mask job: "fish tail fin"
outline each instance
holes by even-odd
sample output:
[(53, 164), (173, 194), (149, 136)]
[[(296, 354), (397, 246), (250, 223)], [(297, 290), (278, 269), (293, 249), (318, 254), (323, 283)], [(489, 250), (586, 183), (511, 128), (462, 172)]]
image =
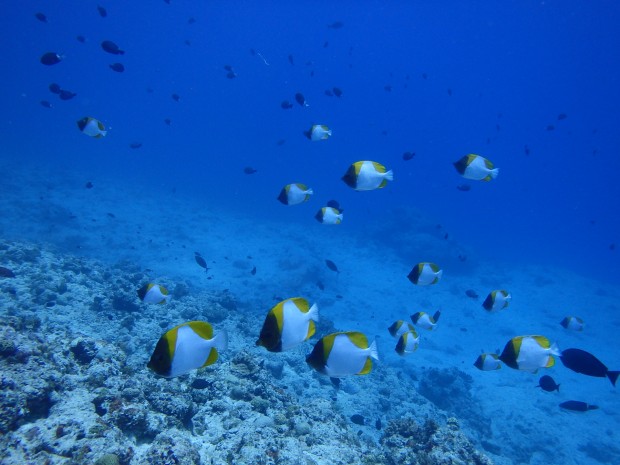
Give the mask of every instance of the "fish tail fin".
[(438, 312), (437, 310), (433, 316), (433, 319), (435, 323), (437, 323), (441, 315), (441, 311), (439, 309)]
[(312, 305), (308, 311), (308, 315), (310, 319), (316, 322), (320, 321), (319, 320), (319, 315), (318, 310), (319, 310), (317, 305), (316, 303)]
[(616, 383), (616, 382), (620, 374), (620, 371), (608, 371), (607, 374), (607, 376), (615, 387)]
[(308, 188), (310, 189), (307, 189), (305, 193), (307, 194), (305, 195), (313, 195), (314, 193), (312, 188)]
[(215, 347), (219, 352), (227, 350), (228, 346), (228, 334), (226, 330), (221, 330), (218, 334), (214, 336), (213, 341)]
[(550, 348), (550, 353), (553, 355), (562, 357), (561, 356), (562, 354), (557, 344), (557, 343), (554, 342)]
[(393, 172), (391, 169), (384, 174), (384, 178), (388, 180), (389, 181), (393, 181)]
[(369, 347), (370, 353), (370, 357), (374, 358), (375, 360), (379, 360), (379, 357), (377, 347), (376, 340), (373, 340), (373, 341)]
[(499, 173), (499, 168), (495, 168), (491, 170), (490, 169), (489, 175), (491, 179), (496, 179)]

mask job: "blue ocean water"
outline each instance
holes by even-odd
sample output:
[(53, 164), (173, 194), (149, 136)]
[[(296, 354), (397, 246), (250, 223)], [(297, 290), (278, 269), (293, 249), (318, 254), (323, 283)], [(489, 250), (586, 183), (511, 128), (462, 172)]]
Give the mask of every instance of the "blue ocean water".
[[(331, 198), (343, 205), (345, 218), (320, 249), (308, 248), (307, 259), (338, 257), (365, 273), (355, 254), (386, 249), (411, 265), (434, 257), (420, 257), (416, 242), (423, 233), (438, 240), (446, 274), (477, 282), (480, 262), (505, 270), (539, 269), (543, 279), (562, 276), (558, 269), (599, 283), (591, 294), (605, 288), (615, 296), (620, 275), (619, 162), (618, 110), (620, 99), (619, 29), (620, 5), (616, 2), (505, 1), (496, 3), (447, 1), (267, 2), (111, 1), (104, 2), (108, 17), (99, 16), (96, 2), (8, 2), (0, 29), (3, 69), (0, 138), (0, 159), (9, 178), (14, 171), (38, 173), (32, 186), (25, 177), (19, 188), (33, 192), (55, 186), (86, 193), (82, 184), (91, 180), (97, 189), (149, 196), (153, 206), (144, 212), (145, 198), (128, 197), (108, 206), (132, 215), (135, 225), (143, 221), (167, 223), (173, 233), (160, 240), (183, 243), (182, 227), (213, 207), (262, 232), (263, 223), (280, 222), (300, 234), (285, 246), (303, 258), (307, 244), (303, 239), (326, 234), (312, 217)], [(394, 181), (374, 192), (355, 192), (340, 180), (350, 163), (372, 159), (394, 171)], [(501, 170), (498, 178), (489, 182), (467, 181), (451, 165), (469, 152), (488, 158)], [(308, 204), (288, 208), (275, 201), (281, 187), (299, 181), (316, 192)], [(48, 242), (41, 228), (6, 220), (4, 238)], [(75, 122), (86, 115), (102, 120), (109, 134), (100, 140), (79, 132)], [(64, 243), (66, 251), (103, 259), (123, 257), (126, 250), (89, 247), (81, 252)], [(326, 124), (334, 133), (327, 141), (311, 142), (302, 134), (313, 124)], [(613, 302), (593, 315), (600, 327), (615, 319)], [(47, 88), (53, 82), (78, 94), (63, 102)], [(187, 210), (171, 218), (164, 204), (186, 198)], [(502, 343), (514, 335), (502, 330), (474, 348)], [(617, 348), (584, 339), (583, 345), (617, 357)], [(112, 40), (127, 53), (113, 56), (101, 49), (102, 40)], [(61, 63), (43, 66), (38, 57), (50, 51), (63, 55)], [(88, 210), (92, 197), (72, 197), (71, 204)], [(539, 323), (530, 313), (527, 322), (515, 327), (536, 331)], [(227, 237), (243, 255), (246, 236)], [(530, 296), (540, 309), (556, 296)], [(177, 274), (175, 267), (159, 260), (159, 273)], [(391, 259), (383, 264), (386, 275), (398, 274)], [(117, 74), (108, 67), (113, 62), (123, 63), (125, 71)], [(297, 105), (295, 93), (302, 93), (310, 106)], [(342, 309), (334, 318), (345, 322), (349, 309)], [(336, 87), (343, 91), (340, 97), (324, 93)], [(278, 236), (263, 239), (277, 249)], [(355, 313), (356, 325), (369, 315)], [(403, 152), (415, 152), (413, 159), (403, 160)], [(36, 19), (36, 12), (44, 12), (47, 22)], [(290, 110), (280, 107), (284, 99), (292, 103)], [(187, 243), (189, 262), (195, 244)], [(436, 304), (429, 291), (422, 297)], [(580, 293), (580, 304), (592, 298)]]

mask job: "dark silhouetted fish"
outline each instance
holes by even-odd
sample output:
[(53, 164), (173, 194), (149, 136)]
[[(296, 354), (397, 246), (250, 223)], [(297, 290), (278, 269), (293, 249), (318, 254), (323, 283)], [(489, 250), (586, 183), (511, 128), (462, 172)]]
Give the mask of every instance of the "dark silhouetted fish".
[(280, 105), (282, 109), (289, 109), (293, 108), (293, 105), (287, 100), (283, 100)]
[(548, 125), (546, 128), (547, 131), (553, 131), (555, 128), (555, 126), (553, 125)]
[(296, 93), (295, 95), (295, 99), (298, 104), (305, 107), (309, 106), (303, 94), (299, 93)]
[(257, 170), (249, 166), (248, 166), (243, 169), (244, 173), (249, 175), (253, 174), (257, 172)]
[(385, 85), (384, 88), (385, 91), (390, 92), (392, 91), (392, 86), (390, 85)]
[(195, 252), (195, 260), (198, 265), (203, 268), (208, 272), (208, 266), (205, 259), (197, 252)]
[(333, 94), (337, 97), (341, 97), (342, 95), (342, 91), (341, 89), (337, 87), (333, 87)]
[(350, 418), (353, 423), (360, 425), (365, 425), (365, 420), (363, 416), (359, 414), (355, 414), (350, 417)]
[(49, 101), (45, 100), (41, 100), (40, 103), (43, 107), (50, 108), (50, 109), (52, 108), (52, 104)]
[(339, 29), (343, 27), (344, 25), (344, 23), (340, 21), (335, 21), (327, 26), (328, 28), (333, 29)]
[(539, 385), (536, 387), (539, 387), (545, 391), (547, 392), (551, 392), (555, 391), (559, 392), (559, 389), (560, 385), (556, 383), (552, 377), (548, 375), (543, 375), (539, 380)]
[(71, 91), (63, 89), (61, 89), (59, 93), (59, 98), (62, 100), (70, 100), (74, 98), (77, 94)]
[(402, 153), (402, 159), (406, 161), (408, 161), (414, 158), (415, 154), (415, 152), (407, 152), (409, 151)]
[(321, 290), (324, 290), (325, 288), (323, 283), (320, 280), (316, 282), (317, 287)]
[(188, 20), (188, 24), (192, 24), (196, 23), (196, 19), (194, 17), (190, 17)]
[(457, 189), (461, 191), (466, 192), (471, 190), (471, 186), (467, 184), (462, 184), (457, 186)]
[(171, 97), (174, 101), (179, 102), (180, 100), (180, 96), (178, 94), (174, 93), (171, 96)]
[(36, 12), (34, 16), (40, 21), (46, 23), (48, 22), (45, 14), (40, 12)]
[(479, 297), (475, 290), (469, 289), (467, 289), (465, 292), (465, 294), (469, 297), (473, 299), (477, 299)]
[(337, 273), (339, 273), (339, 271), (335, 263), (332, 261), (328, 259), (326, 259), (325, 262), (327, 267), (331, 270)]
[(58, 84), (54, 83), (51, 83), (48, 87), (50, 91), (51, 92), (55, 94), (60, 94), (61, 90), (61, 88)]
[(344, 212), (344, 211), (343, 207), (342, 209), (338, 201), (334, 200), (329, 200), (326, 205), (326, 206), (337, 209), (340, 213)]
[(119, 63), (113, 63), (108, 66), (113, 70), (113, 71), (121, 73), (122, 71), (123, 73), (125, 69), (123, 64)]
[(90, 189), (92, 189), (94, 186), (92, 182), (90, 181), (89, 181), (85, 183), (85, 188)]
[(84, 36), (80, 35), (78, 35), (77, 37), (76, 35), (76, 40), (77, 40), (81, 43), (85, 43), (86, 40)]
[(289, 54), (288, 56), (288, 60), (291, 65), (294, 65), (294, 58), (292, 54)]
[(529, 156), (530, 154), (530, 150), (528, 146), (526, 144), (524, 147), (524, 152), (526, 156)]
[(599, 408), (598, 406), (590, 404), (581, 401), (569, 400), (558, 405), (563, 409), (580, 412), (585, 412), (589, 410), (594, 410)]
[(138, 142), (132, 142), (134, 143), (130, 143), (129, 146), (132, 149), (140, 149), (138, 148), (142, 147), (142, 143)]
[(14, 278), (15, 276), (15, 275), (10, 269), (0, 266), (0, 277), (7, 278)]
[(40, 58), (40, 62), (43, 64), (47, 66), (51, 66), (61, 62), (62, 61), (62, 57), (58, 54), (54, 52), (45, 52)]
[(167, 119), (164, 119), (165, 124), (169, 125), (170, 126), (171, 124), (171, 120), (169, 118), (165, 118)]
[(594, 355), (580, 349), (570, 348), (562, 351), (560, 358), (564, 366), (576, 372), (589, 376), (602, 378), (607, 377), (615, 387), (619, 374), (620, 376), (620, 371), (611, 371), (599, 360)]
[(99, 15), (103, 18), (107, 17), (107, 10), (103, 7), (99, 5), (98, 4), (97, 8)]
[(112, 41), (108, 40), (106, 40), (101, 42), (101, 46), (103, 50), (111, 54), (120, 55), (126, 54), (125, 53), (125, 51), (120, 49), (117, 44)]
[(236, 72), (233, 71), (229, 71), (226, 75), (227, 78), (229, 79), (233, 79), (237, 77), (237, 76)]
[(233, 71), (233, 69), (231, 65), (225, 65), (223, 66), (224, 70), (229, 71)]
[(331, 89), (328, 89), (324, 91), (324, 93), (326, 96), (330, 96), (330, 97), (334, 96), (334, 95)]
[(256, 275), (257, 270), (256, 267), (257, 266), (254, 266), (250, 273), (253, 275)]
[(447, 92), (449, 96), (452, 96), (452, 90), (450, 89), (448, 89)]
[(563, 113), (560, 113), (557, 117), (558, 120), (563, 120), (567, 118), (567, 114)]

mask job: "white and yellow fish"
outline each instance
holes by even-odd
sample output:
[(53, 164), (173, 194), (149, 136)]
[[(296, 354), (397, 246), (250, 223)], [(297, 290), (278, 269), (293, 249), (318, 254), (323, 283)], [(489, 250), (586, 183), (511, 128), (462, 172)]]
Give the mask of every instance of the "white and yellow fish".
[(393, 181), (393, 172), (379, 163), (372, 161), (359, 161), (352, 164), (348, 169), (342, 179), (347, 185), (358, 191), (367, 191), (385, 187), (388, 181)]
[(103, 123), (95, 118), (89, 117), (85, 117), (77, 121), (77, 125), (79, 129), (83, 134), (96, 138), (100, 138), (106, 136), (107, 132)]
[(474, 366), (480, 370), (485, 371), (497, 370), (501, 368), (501, 363), (497, 354), (491, 353), (483, 353), (478, 357), (474, 363)]
[(420, 311), (422, 312), (417, 312), (410, 317), (414, 325), (424, 329), (431, 330), (435, 328), (440, 317), (442, 311), (438, 311), (432, 316), (426, 312)]
[(547, 337), (537, 335), (531, 336), (519, 336), (511, 339), (505, 346), (499, 358), (505, 364), (511, 368), (535, 373), (540, 368), (547, 368), (552, 367), (555, 363), (554, 356), (560, 356), (561, 354), (556, 344), (551, 344)]
[(316, 304), (310, 306), (308, 300), (298, 297), (282, 300), (270, 310), (266, 317), (258, 339), (256, 345), (265, 347), (268, 351), (275, 352), (279, 352), (288, 350), (298, 345), (307, 340), (315, 334), (315, 322), (319, 322), (318, 309)]
[(584, 322), (581, 318), (573, 316), (567, 316), (559, 323), (566, 329), (577, 331), (582, 331), (584, 327)]
[(400, 336), (396, 346), (395, 350), (400, 356), (410, 353), (414, 352), (418, 348), (419, 344), (419, 336), (415, 330), (411, 330), (404, 333)]
[(332, 131), (329, 127), (325, 125), (316, 124), (311, 126), (310, 130), (304, 132), (307, 138), (313, 141), (327, 140), (332, 135)]
[(141, 287), (137, 292), (138, 296), (143, 302), (148, 303), (163, 304), (169, 301), (171, 297), (168, 291), (165, 287), (158, 284), (148, 283)]
[(282, 203), (286, 205), (296, 205), (308, 201), (313, 194), (313, 190), (305, 185), (300, 183), (293, 183), (287, 185), (283, 187), (277, 199)]
[(339, 332), (325, 336), (317, 342), (310, 355), (306, 358), (306, 362), (318, 372), (336, 378), (352, 375), (361, 375), (368, 374), (372, 368), (372, 359), (378, 360), (378, 354), (375, 340), (369, 345), (366, 336), (359, 332)]
[(331, 207), (323, 207), (316, 213), (315, 217), (320, 223), (325, 224), (331, 225), (340, 224), (343, 219), (343, 215), (338, 209)]
[(403, 320), (398, 320), (392, 324), (388, 329), (388, 330), (393, 337), (398, 338), (405, 332), (415, 330), (414, 326), (410, 323)]
[(228, 339), (226, 331), (221, 331), (214, 337), (212, 328), (209, 323), (201, 321), (192, 321), (180, 325), (173, 328), (161, 336), (147, 365), (152, 370), (158, 375), (169, 378), (178, 376), (188, 373), (193, 370), (213, 364), (217, 360), (219, 352), (227, 349)]
[(482, 304), (483, 308), (490, 312), (499, 310), (507, 308), (512, 298), (511, 294), (505, 290), (492, 290), (488, 295)]
[(488, 181), (497, 177), (499, 173), (499, 168), (495, 168), (492, 162), (478, 155), (472, 154), (464, 156), (453, 164), (458, 172), (466, 179)]
[(422, 286), (427, 285), (436, 284), (442, 276), (443, 272), (437, 264), (426, 262), (421, 262), (415, 265), (407, 277), (413, 284)]

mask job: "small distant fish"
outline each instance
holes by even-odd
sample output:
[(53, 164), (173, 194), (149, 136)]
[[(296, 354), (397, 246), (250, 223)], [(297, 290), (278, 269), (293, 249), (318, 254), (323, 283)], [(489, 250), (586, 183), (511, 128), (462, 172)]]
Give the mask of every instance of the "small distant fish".
[(171, 119), (167, 118), (165, 119), (164, 120), (165, 124), (170, 126), (171, 124)]
[(280, 105), (282, 109), (289, 109), (293, 108), (293, 104), (288, 101), (289, 100), (283, 100)]
[(414, 152), (407, 152), (409, 151), (402, 153), (402, 159), (406, 161), (408, 161), (414, 158), (415, 154)]
[(560, 408), (572, 411), (585, 412), (590, 410), (594, 410), (600, 408), (596, 405), (590, 404), (580, 401), (570, 400), (571, 401), (566, 401), (560, 404), (559, 403)]
[(333, 87), (332, 89), (333, 93), (336, 97), (341, 97), (343, 93), (341, 89), (337, 87)]
[(105, 127), (102, 122), (96, 119), (89, 116), (85, 116), (85, 117), (77, 121), (77, 125), (79, 130), (84, 134), (91, 137), (98, 139), (105, 136), (108, 133), (105, 129)]
[(473, 299), (477, 299), (479, 296), (475, 291), (471, 289), (467, 289), (465, 292), (466, 296), (467, 296)]
[(474, 363), (475, 367), (482, 371), (490, 371), (497, 370), (501, 368), (501, 363), (500, 363), (498, 355), (494, 353), (483, 353), (478, 357)]
[(338, 210), (334, 208), (330, 207), (323, 207), (316, 213), (315, 217), (320, 223), (330, 225), (336, 225), (341, 223), (343, 219), (343, 214)]
[(344, 211), (341, 207), (338, 201), (334, 200), (330, 200), (325, 204), (329, 207), (335, 208), (335, 209), (339, 210), (340, 213), (343, 213)]
[(323, 291), (325, 288), (324, 284), (323, 284), (320, 280), (316, 282), (317, 287), (321, 290)]
[(582, 331), (584, 327), (584, 322), (581, 318), (572, 316), (567, 316), (560, 322), (561, 326), (567, 329), (577, 331)]
[(613, 251), (613, 249), (614, 251), (616, 247), (615, 243), (613, 243), (609, 245), (609, 249)]
[(429, 330), (433, 330), (437, 325), (439, 319), (441, 315), (441, 311), (437, 311), (433, 316), (425, 312), (421, 311), (422, 312), (417, 312), (410, 316), (411, 319), (414, 325), (421, 328)]
[(462, 184), (457, 186), (457, 189), (461, 191), (466, 192), (471, 190), (471, 185), (466, 184)]
[(332, 261), (328, 259), (326, 259), (325, 262), (327, 267), (331, 270), (337, 273), (339, 273), (339, 271), (335, 263)]
[(557, 119), (559, 120), (563, 120), (567, 118), (567, 114), (563, 113), (559, 113), (561, 114), (558, 114)]
[(53, 108), (52, 104), (49, 101), (45, 100), (41, 100), (40, 103), (43, 107), (51, 109), (52, 108)]
[(180, 96), (178, 94), (174, 93), (171, 96), (171, 97), (174, 101), (179, 102), (180, 100)]
[(195, 252), (195, 260), (198, 265), (203, 268), (208, 272), (208, 266), (205, 259), (197, 252)]
[(292, 54), (289, 54), (288, 56), (288, 60), (291, 65), (294, 65), (294, 58)]
[(190, 17), (188, 20), (188, 24), (192, 24), (196, 23), (196, 19), (194, 17)]
[(5, 267), (0, 266), (0, 277), (7, 278), (14, 278), (15, 276), (15, 274), (9, 269)]
[(335, 95), (333, 93), (332, 90), (328, 89), (327, 88), (324, 92), (325, 95), (331, 97)]
[(620, 371), (610, 371), (600, 360), (590, 353), (581, 349), (569, 348), (561, 352), (560, 359), (564, 366), (578, 373), (594, 377), (608, 378), (615, 387)]
[(384, 188), (388, 182), (393, 180), (393, 174), (392, 170), (387, 170), (385, 166), (379, 163), (372, 161), (359, 161), (350, 165), (343, 177), (341, 179), (350, 187), (358, 191), (365, 191)]
[(58, 95), (61, 100), (65, 101), (73, 99), (77, 94), (71, 91), (65, 89), (61, 89)]
[(304, 131), (304, 135), (309, 139), (313, 141), (327, 140), (332, 134), (332, 130), (328, 126), (316, 124), (311, 126), (310, 130)]
[(448, 95), (451, 96), (452, 96), (453, 92), (452, 93), (452, 89), (448, 88), (447, 91)]
[(403, 333), (399, 338), (396, 346), (395, 350), (400, 356), (416, 351), (419, 345), (419, 336), (415, 330), (411, 330)]
[(547, 392), (551, 392), (555, 391), (559, 392), (560, 385), (556, 383), (554, 379), (551, 376), (547, 375), (543, 375), (539, 380), (539, 384), (535, 387), (539, 387), (543, 390)]
[(341, 29), (344, 25), (344, 23), (340, 21), (336, 21), (332, 23), (327, 25), (328, 28), (333, 29)]
[(350, 417), (350, 418), (353, 423), (359, 425), (365, 425), (365, 420), (363, 416), (359, 414), (355, 414)]
[(237, 77), (237, 73), (234, 71), (232, 70), (227, 72), (226, 77), (229, 79), (233, 79)]
[(88, 189), (92, 189), (94, 186), (92, 182), (91, 181), (87, 181), (89, 182), (86, 182), (85, 187)]
[(268, 313), (266, 317), (258, 339), (255, 345), (264, 347), (271, 352), (280, 352), (292, 349), (312, 337), (316, 330), (316, 324), (319, 320), (318, 307), (315, 303), (311, 307), (306, 299), (300, 297), (296, 297), (281, 301), (272, 308)]
[(384, 88), (385, 91), (390, 92), (392, 91), (392, 85), (385, 85)]
[(412, 324), (407, 322), (403, 320), (398, 320), (392, 324), (388, 329), (388, 330), (393, 337), (398, 338), (407, 331), (412, 331), (416, 329)]
[(511, 368), (535, 373), (541, 368), (547, 368), (552, 367), (555, 363), (554, 356), (559, 356), (560, 352), (556, 344), (552, 344), (546, 337), (538, 335), (532, 336), (521, 336), (515, 337), (507, 342), (499, 358), (505, 364)]
[(99, 15), (104, 18), (107, 17), (107, 10), (103, 7), (99, 5), (98, 4), (97, 8)]
[(252, 167), (248, 166), (246, 166), (243, 170), (244, 173), (248, 175), (254, 174), (258, 171)]
[(103, 123), (95, 118), (89, 117), (85, 117), (77, 121), (77, 125), (79, 129), (82, 133), (91, 137), (97, 138), (101, 138), (106, 136), (107, 132)]
[(548, 125), (546, 128), (547, 131), (551, 131), (555, 130), (555, 126), (553, 125)]
[(325, 336), (317, 342), (310, 354), (306, 359), (307, 363), (318, 372), (334, 378), (338, 378), (351, 375), (366, 375), (372, 370), (372, 359), (379, 359), (375, 340), (370, 345), (366, 336), (359, 332), (337, 332)]
[(167, 303), (171, 297), (168, 291), (165, 287), (158, 284), (148, 283), (141, 287), (137, 292), (139, 299), (146, 303), (161, 304)]
[(294, 184), (289, 184), (283, 187), (278, 196), (277, 199), (278, 200), (285, 205), (289, 205), (290, 206), (300, 204), (304, 202), (308, 201), (313, 194), (313, 190), (309, 188), (304, 184), (298, 183), (292, 183)]
[(490, 312), (499, 310), (507, 308), (512, 298), (511, 294), (505, 290), (492, 290), (488, 295), (484, 301), (482, 305), (484, 309)]
[(306, 100), (303, 94), (301, 93), (296, 93), (295, 95), (295, 99), (297, 103), (301, 106), (306, 107), (310, 106), (309, 105)]
[(251, 275), (256, 275), (257, 271), (257, 269), (255, 265), (250, 272)]
[(41, 12), (36, 12), (34, 16), (40, 21), (46, 23), (48, 22), (47, 18), (45, 14)]
[(463, 157), (453, 164), (457, 171), (466, 179), (488, 181), (497, 178), (499, 172), (499, 168), (495, 168), (492, 162), (478, 155), (470, 154)]
[(113, 71), (121, 73), (122, 72), (124, 72), (125, 68), (123, 64), (117, 62), (109, 65), (109, 66)]
[(125, 54), (125, 51), (120, 49), (118, 45), (112, 41), (108, 40), (105, 40), (101, 42), (101, 48), (108, 53), (117, 55), (121, 55)]
[(176, 377), (215, 363), (218, 358), (219, 352), (227, 350), (228, 340), (227, 332), (223, 330), (214, 336), (212, 327), (208, 322), (200, 321), (191, 321), (172, 328), (161, 336), (148, 363), (147, 367), (159, 375), (168, 378)]
[(142, 143), (138, 142), (132, 142), (134, 143), (130, 143), (129, 146), (132, 149), (140, 149), (138, 148), (142, 147)]
[(40, 62), (45, 65), (47, 66), (51, 66), (57, 64), (61, 62), (63, 57), (57, 53), (53, 52), (45, 52), (40, 58)]
[(423, 286), (437, 284), (442, 277), (443, 271), (436, 264), (428, 262), (420, 262), (414, 266), (407, 277), (413, 284)]
[(61, 90), (62, 90), (60, 86), (56, 83), (50, 83), (48, 87), (50, 91), (51, 92), (55, 94), (60, 94)]
[(84, 36), (80, 35), (78, 35), (77, 37), (76, 35), (76, 40), (81, 43), (85, 43), (86, 40)]

